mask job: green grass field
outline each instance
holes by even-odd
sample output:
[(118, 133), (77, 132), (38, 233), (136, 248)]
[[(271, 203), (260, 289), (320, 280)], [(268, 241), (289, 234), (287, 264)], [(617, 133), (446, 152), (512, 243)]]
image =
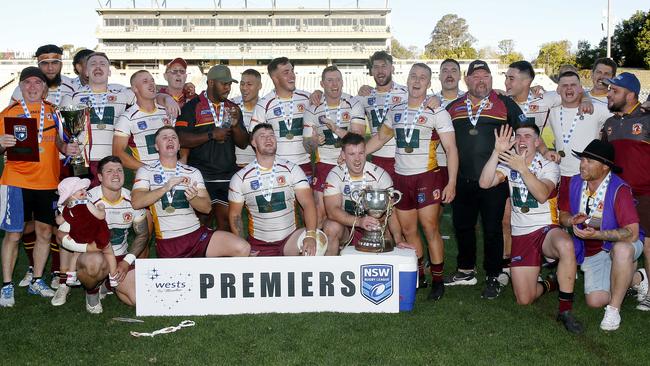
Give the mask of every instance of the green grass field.
[[(635, 310), (636, 299), (627, 297), (622, 310), (622, 325), (618, 331), (609, 334), (598, 329), (604, 310), (587, 308), (584, 301), (581, 276), (576, 293), (575, 312), (586, 327), (585, 335), (571, 336), (555, 319), (557, 304), (556, 293), (548, 295), (528, 308), (516, 305), (510, 285), (497, 300), (489, 301), (480, 298), (481, 286), (448, 288), (443, 299), (435, 303), (426, 301), (427, 289), (419, 290), (414, 312), (395, 314), (343, 314), (335, 313), (143, 318), (144, 323), (135, 324), (113, 321), (113, 317), (135, 317), (135, 309), (125, 306), (113, 295), (103, 301), (104, 314), (92, 315), (85, 312), (83, 290), (74, 289), (66, 305), (56, 308), (49, 305), (49, 300), (28, 296), (25, 289), (17, 289), (15, 308), (0, 309), (0, 354), (3, 365), (97, 364), (226, 365), (362, 365), (369, 364), (392, 365), (501, 365), (505, 364), (582, 365), (629, 365), (648, 364), (649, 354), (647, 342), (650, 314)], [(132, 338), (130, 331), (150, 332), (163, 327), (177, 324), (184, 319), (195, 320), (196, 326), (153, 338)], [(455, 243), (449, 239), (446, 243), (446, 273), (455, 269)], [(22, 278), (26, 264), (22, 248), (15, 275), (16, 280)], [(449, 211), (444, 216), (443, 231), (447, 235), (451, 232)]]

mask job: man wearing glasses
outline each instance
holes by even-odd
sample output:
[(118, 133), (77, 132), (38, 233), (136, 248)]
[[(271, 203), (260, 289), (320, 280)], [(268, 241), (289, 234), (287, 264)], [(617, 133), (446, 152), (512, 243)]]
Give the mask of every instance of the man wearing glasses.
[(175, 58), (167, 64), (165, 74), (164, 72), (164, 77), (168, 84), (166, 87), (160, 88), (159, 93), (169, 94), (178, 104), (179, 108), (182, 108), (189, 99), (184, 91), (187, 78), (187, 62), (182, 58)]

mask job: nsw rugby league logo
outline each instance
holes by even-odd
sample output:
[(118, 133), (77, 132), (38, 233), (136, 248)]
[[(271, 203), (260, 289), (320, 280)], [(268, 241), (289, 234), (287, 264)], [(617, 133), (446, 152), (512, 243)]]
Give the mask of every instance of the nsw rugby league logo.
[(361, 278), (362, 296), (374, 304), (377, 305), (389, 298), (393, 293), (393, 266), (386, 264), (374, 264), (370, 265), (361, 265)]

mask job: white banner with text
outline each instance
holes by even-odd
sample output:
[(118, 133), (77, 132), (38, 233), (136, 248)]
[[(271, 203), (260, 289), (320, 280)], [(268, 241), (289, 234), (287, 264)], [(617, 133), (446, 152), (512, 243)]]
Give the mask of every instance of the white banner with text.
[(344, 312), (394, 312), (411, 310), (414, 302), (417, 266), (415, 256), (384, 255), (378, 256), (301, 257), (194, 258), (184, 259), (137, 259), (136, 264), (136, 312), (138, 316), (220, 315), (253, 313)]

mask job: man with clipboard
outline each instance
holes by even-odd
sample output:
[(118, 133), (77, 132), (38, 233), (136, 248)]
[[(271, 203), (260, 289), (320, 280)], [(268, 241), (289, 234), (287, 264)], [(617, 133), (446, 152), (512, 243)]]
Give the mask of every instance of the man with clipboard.
[(47, 77), (38, 67), (27, 67), (21, 71), (19, 86), (24, 99), (15, 102), (0, 113), (0, 153), (7, 153), (7, 160), (0, 181), (0, 229), (5, 231), (2, 246), (2, 258), (3, 284), (0, 293), (0, 307), (14, 306), (14, 286), (12, 282), (12, 276), (18, 252), (18, 245), (24, 229), (25, 218), (34, 218), (37, 239), (34, 249), (34, 276), (28, 288), (28, 293), (45, 297), (52, 297), (54, 293), (41, 278), (48, 257), (56, 204), (56, 191), (60, 173), (59, 152), (69, 156), (79, 154), (79, 147), (75, 144), (65, 144), (59, 136), (57, 126), (53, 116), (55, 112), (53, 105), (43, 99), (47, 92)]

